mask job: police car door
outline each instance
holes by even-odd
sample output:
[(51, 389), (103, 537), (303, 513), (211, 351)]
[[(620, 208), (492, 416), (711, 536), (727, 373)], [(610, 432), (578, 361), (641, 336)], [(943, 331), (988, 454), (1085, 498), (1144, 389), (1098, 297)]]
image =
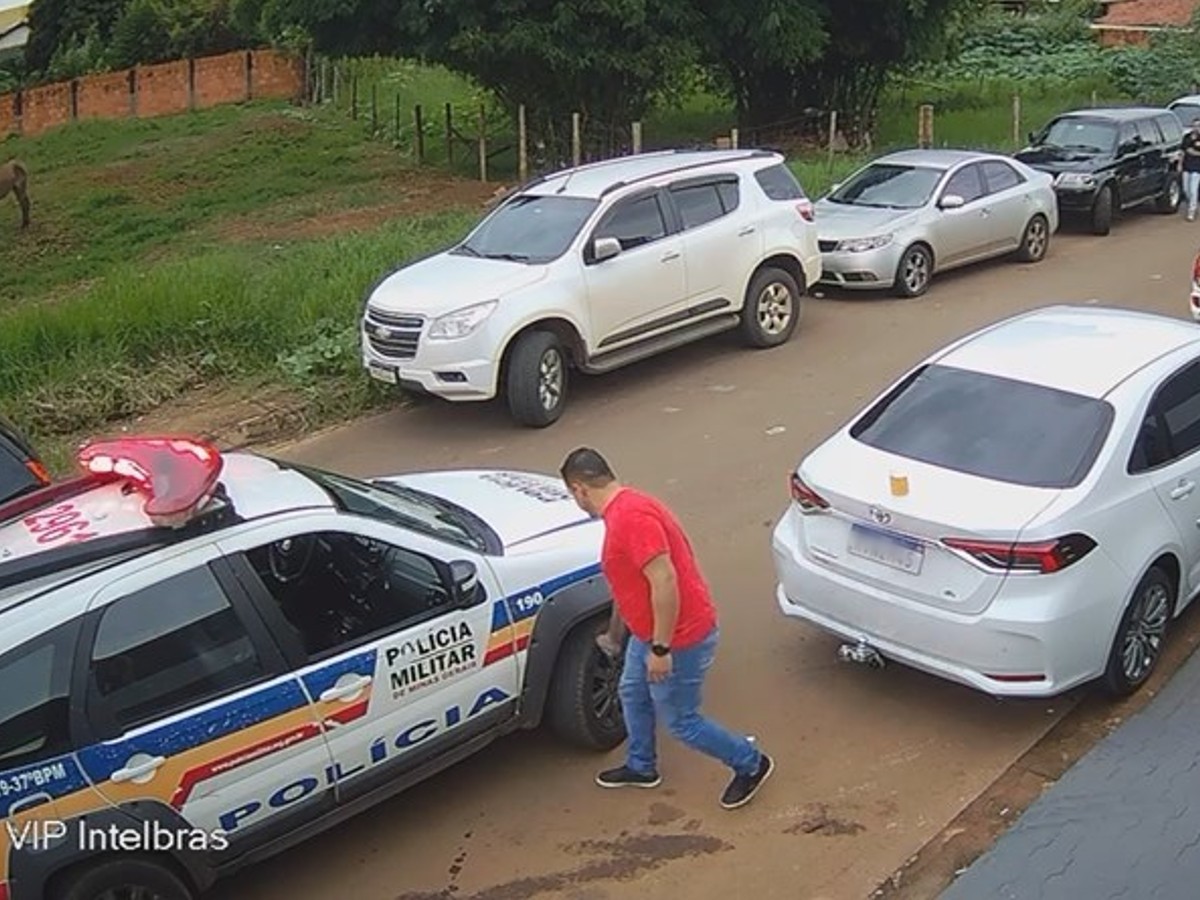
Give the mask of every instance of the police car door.
[(482, 738), (515, 715), (519, 681), (509, 620), (503, 613), (503, 595), (485, 559), (474, 552), (379, 522), (326, 512), (319, 512), (241, 533), (222, 542), (248, 588), (320, 712), (334, 763), (329, 774), (343, 803), (375, 790), (391, 793), (420, 778), (416, 770), (463, 743)]
[[(143, 850), (196, 850), (235, 855), (334, 808), (335, 796), (316, 779), (331, 763), (315, 711), (245, 594), (211, 546), (172, 560), (162, 560), (109, 586), (93, 600), (81, 637), (88, 662), (82, 691), (92, 742), (77, 752), (83, 771), (113, 807), (134, 810), (139, 829), (154, 824), (154, 845)], [(102, 817), (93, 820), (102, 827), (112, 824)]]

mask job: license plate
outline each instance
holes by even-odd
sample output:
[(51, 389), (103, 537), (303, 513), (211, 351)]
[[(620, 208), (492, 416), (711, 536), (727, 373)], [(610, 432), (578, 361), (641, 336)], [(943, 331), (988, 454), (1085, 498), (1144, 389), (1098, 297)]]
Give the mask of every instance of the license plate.
[(368, 371), (370, 376), (378, 380), (392, 384), (397, 383), (397, 374), (395, 369), (372, 363), (368, 365)]
[(853, 555), (870, 560), (897, 570), (912, 574), (919, 574), (923, 563), (924, 549), (921, 543), (896, 534), (855, 524), (852, 526), (847, 549)]

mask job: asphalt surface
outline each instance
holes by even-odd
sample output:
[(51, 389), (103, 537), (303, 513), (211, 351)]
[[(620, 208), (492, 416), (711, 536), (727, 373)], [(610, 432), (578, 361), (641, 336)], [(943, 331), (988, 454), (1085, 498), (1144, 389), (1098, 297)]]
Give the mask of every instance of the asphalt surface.
[(1025, 812), (1008, 832), (941, 895), (942, 900), (1179, 900), (1195, 898), (1200, 871), (1200, 747), (1195, 738), (1200, 716), (1200, 655), (1194, 655), (1151, 703), (1094, 748)]
[(357, 900), (402, 898), (618, 900), (635, 897), (862, 898), (914, 853), (1062, 717), (1079, 696), (1005, 703), (894, 665), (877, 673), (836, 662), (837, 641), (781, 616), (774, 603), (769, 531), (788, 501), (787, 474), (799, 458), (921, 357), (974, 328), (1033, 306), (1090, 300), (1186, 316), (1187, 286), (1200, 225), (1147, 213), (1133, 215), (1104, 239), (1074, 232), (1056, 235), (1046, 261), (1029, 267), (1004, 260), (943, 277), (918, 301), (847, 295), (807, 300), (802, 324), (789, 345), (767, 352), (742, 349), (734, 337), (721, 337), (601, 378), (577, 381), (569, 410), (557, 425), (541, 431), (515, 429), (499, 405), (453, 406), (429, 402), (310, 438), (282, 455), (360, 475), (445, 467), (488, 466), (554, 471), (567, 451), (583, 443), (603, 449), (625, 480), (662, 495), (683, 518), (717, 594), (724, 635), (706, 698), (708, 711), (733, 727), (753, 732), (777, 761), (777, 771), (751, 806), (727, 813), (716, 802), (727, 775), (719, 766), (664, 741), (662, 786), (655, 791), (601, 791), (592, 784), (593, 772), (621, 758), (568, 751), (543, 734), (513, 735), (440, 776), (224, 883), (216, 894), (230, 900), (277, 900), (351, 895)]

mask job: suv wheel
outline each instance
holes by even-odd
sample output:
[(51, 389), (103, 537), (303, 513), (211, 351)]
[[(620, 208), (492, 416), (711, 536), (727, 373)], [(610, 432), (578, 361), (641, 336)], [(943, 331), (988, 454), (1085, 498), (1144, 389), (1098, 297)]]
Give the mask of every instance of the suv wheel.
[(1173, 214), (1177, 212), (1182, 200), (1182, 189), (1180, 176), (1172, 172), (1168, 177), (1167, 185), (1164, 190), (1158, 197), (1156, 203), (1156, 211), (1163, 214)]
[(544, 427), (553, 423), (560, 417), (566, 402), (568, 382), (567, 354), (557, 336), (547, 331), (533, 331), (519, 337), (508, 360), (506, 384), (506, 397), (511, 415), (519, 424), (532, 427)]
[(124, 857), (104, 861), (75, 872), (49, 893), (51, 900), (125, 900), (130, 897), (139, 900), (194, 900), (196, 895), (170, 868), (153, 860), (134, 857)]
[(1115, 697), (1127, 696), (1137, 690), (1151, 675), (1160, 659), (1173, 605), (1171, 581), (1162, 570), (1156, 567), (1149, 570), (1139, 583), (1123, 616), (1112, 646), (1103, 679), (1106, 690)]
[(622, 667), (621, 658), (612, 659), (598, 647), (595, 640), (600, 624), (594, 619), (579, 625), (571, 632), (561, 648), (547, 700), (547, 720), (552, 732), (565, 741), (588, 750), (607, 751), (619, 745), (627, 737), (618, 691)]
[(753, 277), (747, 290), (741, 316), (741, 327), (744, 340), (752, 347), (761, 348), (774, 347), (786, 342), (793, 333), (800, 318), (801, 290), (794, 277), (783, 269), (768, 267), (760, 270)]
[(1049, 223), (1045, 217), (1039, 214), (1032, 217), (1028, 223), (1022, 235), (1018, 255), (1020, 261), (1030, 263), (1038, 262), (1044, 259), (1048, 250), (1050, 239)]
[(1094, 234), (1103, 236), (1110, 234), (1114, 213), (1114, 195), (1111, 186), (1105, 185), (1101, 189), (1094, 202), (1091, 215), (1091, 229)]

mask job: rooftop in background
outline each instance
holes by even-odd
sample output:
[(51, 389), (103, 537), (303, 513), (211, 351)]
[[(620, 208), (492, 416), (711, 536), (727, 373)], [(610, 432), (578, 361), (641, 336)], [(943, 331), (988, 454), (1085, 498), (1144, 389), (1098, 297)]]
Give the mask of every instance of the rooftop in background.
[(1106, 6), (1106, 12), (1096, 20), (1095, 25), (1102, 27), (1139, 28), (1188, 27), (1196, 11), (1200, 6), (1200, 0), (1111, 0)]

